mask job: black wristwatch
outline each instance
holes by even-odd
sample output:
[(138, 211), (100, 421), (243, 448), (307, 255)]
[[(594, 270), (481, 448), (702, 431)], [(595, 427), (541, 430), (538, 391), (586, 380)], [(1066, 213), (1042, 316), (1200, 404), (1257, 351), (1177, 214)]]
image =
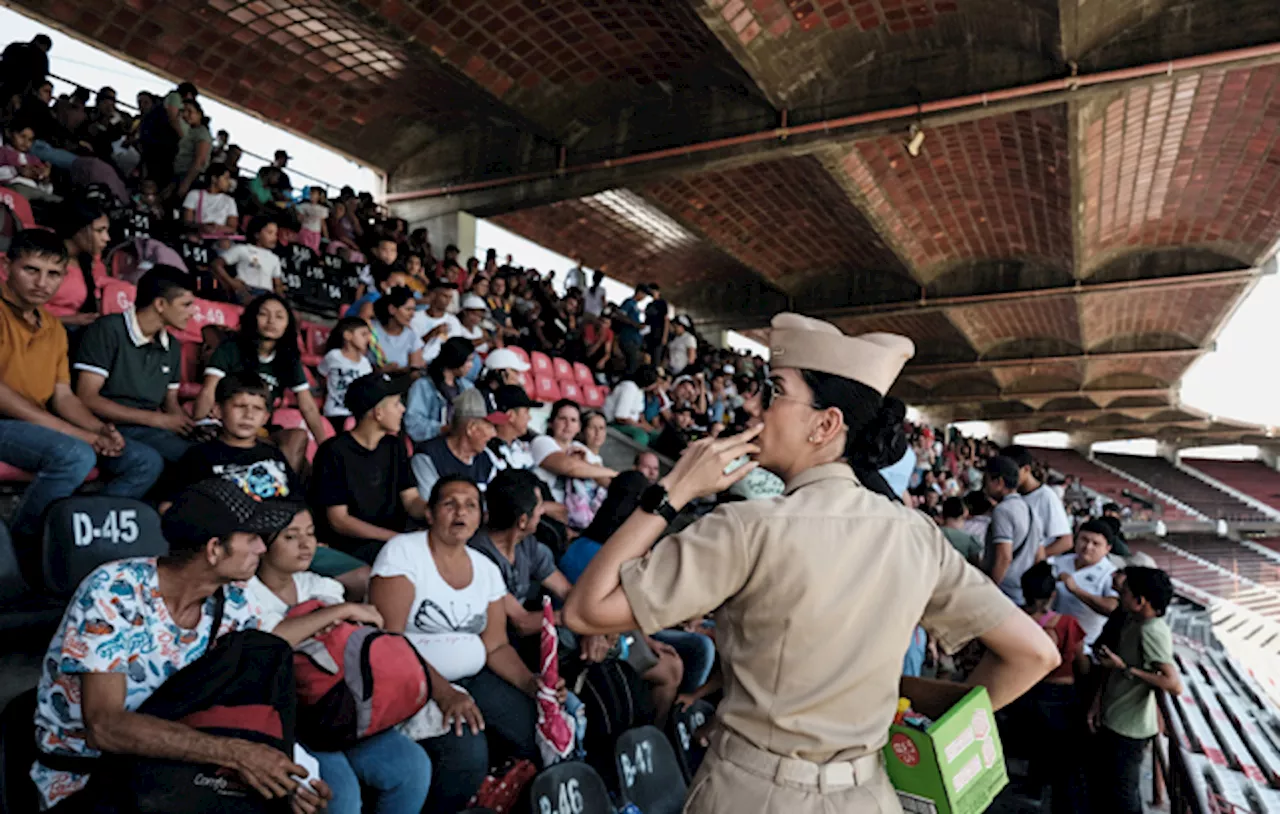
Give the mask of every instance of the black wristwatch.
[(678, 514), (678, 510), (670, 503), (667, 490), (659, 484), (654, 484), (645, 489), (641, 494), (639, 504), (641, 509), (646, 512), (659, 515), (669, 523), (673, 522)]

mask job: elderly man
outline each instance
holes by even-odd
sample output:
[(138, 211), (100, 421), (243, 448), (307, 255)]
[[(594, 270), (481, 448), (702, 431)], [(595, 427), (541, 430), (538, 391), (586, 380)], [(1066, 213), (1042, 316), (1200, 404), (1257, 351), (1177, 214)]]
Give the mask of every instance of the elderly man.
[(492, 455), (488, 454), (488, 444), (496, 435), (496, 427), (510, 421), (510, 413), (488, 403), (481, 389), (472, 388), (461, 392), (453, 402), (453, 419), (448, 435), (439, 435), (420, 445), (418, 453), (412, 457), (411, 466), (420, 494), (429, 494), (436, 481), (447, 475), (464, 475), (476, 483), (482, 493), (499, 470)]

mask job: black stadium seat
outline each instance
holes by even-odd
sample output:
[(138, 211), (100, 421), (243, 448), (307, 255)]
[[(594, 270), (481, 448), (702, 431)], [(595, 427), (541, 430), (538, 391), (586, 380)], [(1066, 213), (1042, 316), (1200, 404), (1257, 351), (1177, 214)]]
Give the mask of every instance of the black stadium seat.
[(32, 688), (13, 698), (0, 714), (0, 811), (17, 813), (40, 811), (36, 788), (28, 775), (35, 756), (35, 741), (33, 723), (37, 695), (36, 689)]
[(159, 515), (151, 507), (137, 500), (100, 495), (66, 497), (53, 503), (46, 514), (43, 547), (43, 571), (46, 589), (55, 595), (68, 597), (93, 569), (106, 562), (133, 557), (162, 556), (168, 553), (168, 545), (162, 534)]
[(679, 814), (684, 806), (687, 787), (683, 773), (672, 747), (661, 731), (651, 725), (631, 729), (621, 735), (616, 744), (615, 755), (619, 784), (619, 792), (623, 800), (635, 804), (645, 814)]
[(582, 762), (572, 761), (557, 764), (541, 772), (533, 781), (530, 787), (530, 800), (533, 814), (613, 814), (614, 810), (604, 781), (594, 769)]
[(9, 632), (46, 626), (52, 627), (61, 617), (65, 603), (55, 599), (33, 593), (24, 579), (7, 527), (0, 522), (0, 632)]
[(714, 717), (714, 706), (706, 701), (699, 701), (687, 707), (673, 710), (668, 723), (669, 735), (679, 764), (687, 782), (691, 783), (705, 755), (706, 749), (694, 740), (695, 732)]

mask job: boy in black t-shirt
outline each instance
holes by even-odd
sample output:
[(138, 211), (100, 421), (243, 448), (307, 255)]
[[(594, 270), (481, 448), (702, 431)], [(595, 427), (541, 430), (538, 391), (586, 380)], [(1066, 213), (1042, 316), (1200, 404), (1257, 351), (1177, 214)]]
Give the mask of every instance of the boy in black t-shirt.
[(375, 373), (356, 378), (349, 386), (343, 402), (358, 422), (351, 431), (325, 441), (315, 453), (309, 498), (320, 538), (365, 562), (372, 563), (384, 542), (409, 529), (410, 518), (423, 519), (426, 507), (411, 470), (406, 445), (399, 435), (405, 408), (402, 398), (412, 382), (411, 376)]
[[(177, 463), (168, 485), (168, 494), (177, 495), (189, 486), (209, 478), (221, 478), (232, 482), (245, 492), (260, 499), (284, 499), (301, 503), (303, 494), (301, 483), (279, 448), (265, 440), (262, 434), (270, 415), (268, 404), (270, 389), (259, 377), (251, 373), (234, 373), (223, 377), (216, 386), (214, 415), (222, 422), (216, 439), (192, 447)], [(311, 570), (337, 579), (346, 587), (349, 600), (360, 601), (366, 591), (370, 568), (362, 562), (322, 545), (313, 559)], [(168, 503), (161, 503), (161, 510), (168, 509)]]

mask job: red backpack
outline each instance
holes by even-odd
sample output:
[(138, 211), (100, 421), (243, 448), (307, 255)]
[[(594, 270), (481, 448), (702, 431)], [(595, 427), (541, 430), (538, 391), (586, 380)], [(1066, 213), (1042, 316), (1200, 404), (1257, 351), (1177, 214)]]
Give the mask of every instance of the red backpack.
[[(297, 741), (312, 750), (328, 752), (345, 750), (363, 739), (390, 728), (410, 718), (425, 706), (430, 696), (431, 684), (426, 664), (406, 637), (372, 627), (343, 621), (296, 646), (294, 656), (294, 669), (298, 704)], [(320, 600), (310, 600), (291, 608), (288, 617), (302, 616), (325, 607)]]

